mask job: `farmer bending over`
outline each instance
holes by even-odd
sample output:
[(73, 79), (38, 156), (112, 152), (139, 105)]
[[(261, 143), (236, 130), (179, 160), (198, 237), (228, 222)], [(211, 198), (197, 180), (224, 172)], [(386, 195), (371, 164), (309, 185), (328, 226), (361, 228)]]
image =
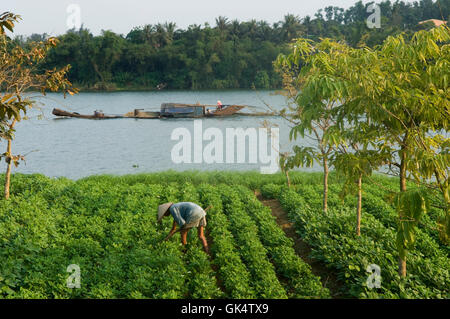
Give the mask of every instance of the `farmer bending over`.
[(198, 236), (202, 242), (205, 252), (209, 253), (208, 245), (204, 233), (204, 228), (206, 225), (206, 212), (197, 204), (190, 202), (181, 202), (179, 203), (169, 203), (163, 204), (158, 207), (158, 222), (162, 221), (162, 218), (171, 214), (174, 220), (172, 228), (165, 240), (167, 240), (173, 236), (177, 232), (176, 228), (178, 223), (180, 230), (181, 240), (184, 247), (187, 243), (187, 234), (190, 229), (196, 227), (198, 228)]

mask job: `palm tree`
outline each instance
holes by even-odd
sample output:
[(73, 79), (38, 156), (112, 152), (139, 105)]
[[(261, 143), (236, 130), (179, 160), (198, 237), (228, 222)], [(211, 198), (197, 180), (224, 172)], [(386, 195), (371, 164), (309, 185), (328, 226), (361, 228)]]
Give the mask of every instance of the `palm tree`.
[(257, 23), (258, 32), (258, 36), (261, 40), (266, 41), (270, 41), (271, 36), (272, 34), (272, 30), (268, 22), (262, 20)]
[(334, 13), (334, 19), (338, 24), (342, 24), (342, 23), (344, 19), (344, 9), (339, 7), (333, 7)]
[(256, 38), (257, 32), (258, 27), (257, 22), (255, 19), (253, 19), (246, 23), (248, 28), (247, 31), (250, 39), (252, 39), (252, 40)]
[(186, 34), (188, 38), (191, 42), (194, 42), (200, 39), (201, 39), (202, 29), (201, 25), (195, 24), (191, 24), (193, 25), (189, 25), (188, 29), (186, 32)]
[(316, 13), (315, 16), (317, 20), (322, 20), (320, 21), (324, 20), (323, 13), (322, 15), (323, 9), (319, 9)]
[(232, 35), (239, 36), (241, 32), (241, 25), (239, 21), (235, 19), (235, 20), (232, 21), (230, 27), (230, 31)]
[(171, 22), (168, 22), (164, 23), (164, 28), (167, 35), (167, 40), (168, 40), (167, 44), (171, 44), (173, 40), (176, 28), (176, 23)]
[(305, 36), (306, 38), (310, 38), (313, 36), (312, 23), (311, 17), (308, 15), (304, 18), (303, 18), (301, 23), (302, 27), (304, 30)]
[(272, 38), (271, 40), (278, 43), (284, 40), (282, 35), (283, 33), (282, 26), (282, 22), (275, 22), (277, 23), (273, 23), (272, 30)]
[(236, 50), (239, 40), (241, 32), (241, 27), (240, 22), (236, 19), (232, 21), (229, 27), (231, 38), (233, 45), (234, 50)]
[(221, 35), (221, 36), (225, 38), (228, 32), (228, 27), (229, 25), (228, 18), (221, 16), (219, 16), (219, 17), (215, 19), (216, 23), (216, 26), (219, 31)]
[(155, 27), (155, 31), (154, 35), (155, 39), (155, 48), (160, 48), (164, 46), (170, 42), (169, 37), (168, 33), (167, 33), (164, 25), (160, 23), (158, 23)]
[(153, 36), (154, 30), (154, 26), (150, 25), (152, 24), (146, 24), (142, 29), (142, 33), (143, 41), (148, 44), (154, 46), (154, 34)]
[(289, 41), (298, 36), (300, 25), (300, 19), (296, 16), (292, 14), (289, 14), (285, 15), (284, 20), (282, 24), (282, 29), (285, 41)]
[(329, 21), (333, 20), (334, 11), (333, 10), (333, 6), (327, 6), (327, 8), (326, 6), (324, 10), (325, 12), (325, 16), (327, 21)]

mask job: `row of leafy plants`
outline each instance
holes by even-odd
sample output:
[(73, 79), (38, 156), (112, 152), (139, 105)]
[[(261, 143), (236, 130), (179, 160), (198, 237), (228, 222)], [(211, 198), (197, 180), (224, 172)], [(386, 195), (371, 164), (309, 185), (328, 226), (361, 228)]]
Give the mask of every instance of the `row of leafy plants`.
[(232, 233), (240, 249), (240, 253), (242, 258), (246, 263), (250, 272), (258, 295), (265, 298), (287, 298), (287, 294), (278, 279), (273, 265), (268, 258), (267, 251), (261, 241), (257, 226), (246, 212), (246, 208), (233, 188), (225, 185), (220, 185), (218, 189), (222, 196), (223, 202), (225, 206), (225, 213), (230, 222)]
[[(337, 272), (339, 280), (343, 283), (346, 295), (363, 298), (448, 298), (450, 293), (448, 288), (450, 282), (448, 257), (434, 244), (434, 252), (426, 254), (419, 249), (412, 251), (409, 257), (410, 267), (410, 274), (405, 278), (400, 278), (396, 271), (396, 259), (398, 255), (395, 245), (395, 230), (387, 227), (379, 220), (370, 214), (366, 214), (364, 222), (361, 226), (361, 236), (355, 236), (354, 231), (354, 218), (353, 208), (344, 206), (330, 208), (326, 215), (321, 214), (319, 210), (313, 208), (316, 204), (310, 193), (303, 197), (303, 192), (299, 193), (291, 189), (284, 188), (280, 190), (279, 199), (298, 229), (299, 234), (312, 248), (312, 257), (323, 262), (330, 268)], [(371, 263), (380, 266), (382, 280), (380, 288), (369, 289), (367, 281), (370, 274), (366, 270)], [(320, 197), (320, 193), (316, 193), (316, 197)]]
[(295, 252), (292, 239), (288, 238), (281, 228), (277, 224), (274, 217), (272, 216), (270, 208), (264, 206), (254, 195), (251, 191), (244, 187), (238, 186), (236, 191), (238, 192), (242, 203), (245, 203), (246, 210), (251, 218), (254, 220), (258, 227), (259, 235), (261, 240), (268, 252), (268, 255), (273, 262), (276, 268), (277, 274), (283, 278), (282, 283), (285, 283), (285, 287), (290, 297), (297, 298), (330, 298), (330, 293), (328, 289), (323, 287), (319, 278), (312, 273), (310, 266), (303, 261)]
[(214, 239), (211, 245), (211, 251), (213, 255), (215, 267), (218, 267), (218, 274), (222, 281), (227, 297), (231, 298), (246, 299), (257, 297), (256, 293), (251, 281), (250, 275), (238, 251), (238, 247), (230, 230), (230, 225), (226, 216), (223, 212), (223, 206), (221, 198), (215, 187), (207, 184), (203, 184), (197, 188), (200, 198), (200, 202), (205, 206), (211, 206), (207, 217), (209, 237)]
[[(393, 230), (397, 229), (398, 215), (390, 197), (393, 192), (387, 183), (379, 184), (368, 183), (364, 185), (364, 201), (362, 202), (363, 214), (368, 213), (380, 220), (385, 227)], [(439, 217), (439, 213), (435, 212), (435, 216), (423, 215), (417, 228), (409, 232), (415, 238), (414, 245), (410, 247), (415, 247), (426, 256), (433, 256), (439, 253), (448, 254), (449, 250), (449, 246), (439, 238), (439, 234), (437, 221)], [(322, 198), (317, 195), (321, 193), (321, 185), (296, 185), (297, 190), (307, 201), (312, 209), (320, 211), (322, 203)], [(329, 187), (329, 202), (332, 207), (340, 207), (345, 206), (349, 208), (356, 209), (356, 201), (353, 196), (339, 197), (342, 187), (337, 184), (331, 184)]]
[[(128, 188), (115, 184), (83, 183), (71, 184), (61, 189), (47, 181), (42, 192), (37, 191), (38, 182), (32, 183), (35, 190), (12, 195), (11, 200), (2, 202), (0, 222), (1, 256), (2, 297), (27, 298), (119, 298), (127, 297), (178, 298), (185, 296), (183, 285), (187, 271), (184, 265), (179, 247), (173, 243), (161, 243), (162, 234), (157, 230), (154, 215), (162, 188), (158, 186), (151, 187), (140, 185)], [(66, 270), (72, 263), (80, 266), (82, 284), (80, 289), (68, 289), (65, 281), (70, 275)]]
[[(196, 241), (192, 241), (184, 254), (179, 240), (162, 241), (172, 223), (168, 218), (161, 226), (156, 223), (157, 205), (168, 200), (178, 201), (186, 198), (175, 185), (153, 185), (138, 183), (130, 185), (109, 181), (87, 180), (76, 182), (63, 179), (53, 180), (40, 176), (17, 176), (11, 199), (0, 203), (0, 297), (5, 298), (214, 298), (222, 296), (209, 260)], [(81, 289), (69, 289), (65, 283), (70, 274), (66, 270), (70, 264), (80, 265), (81, 275)]]
[[(386, 227), (396, 228), (398, 217), (394, 207), (390, 202), (388, 193), (384, 192), (376, 185), (369, 184), (365, 188), (363, 207), (365, 211), (371, 214), (381, 220)], [(416, 241), (415, 245), (421, 250), (419, 247), (424, 247), (431, 245), (431, 247), (438, 245), (440, 249), (449, 254), (450, 252), (450, 247), (440, 236), (438, 222), (440, 218), (444, 215), (444, 211), (435, 207), (431, 207), (429, 214), (423, 215), (417, 228), (415, 231)]]
[[(18, 174), (14, 176), (11, 200), (2, 202), (1, 217), (2, 233), (2, 269), (1, 274), (4, 292), (1, 297), (46, 298), (214, 298), (222, 297), (247, 298), (327, 297), (328, 293), (295, 254), (282, 231), (271, 221), (272, 232), (261, 237), (259, 226), (252, 220), (254, 212), (259, 207), (248, 208), (243, 205), (244, 199), (227, 186), (214, 187), (207, 184), (194, 185), (182, 179), (166, 184), (153, 184), (154, 179), (125, 182), (124, 178), (94, 177), (75, 182), (65, 179), (53, 180), (39, 175), (27, 176)], [(161, 202), (193, 201), (212, 208), (208, 212), (208, 232), (212, 255), (211, 260), (203, 251), (194, 231), (189, 232), (188, 247), (184, 251), (177, 237), (167, 242), (162, 241), (172, 222), (171, 218), (163, 219), (162, 225), (155, 224), (156, 208)], [(66, 266), (77, 263), (81, 269), (82, 284), (80, 289), (67, 289), (66, 284)], [(21, 245), (11, 239), (19, 236), (23, 245), (32, 252), (25, 257), (19, 253)], [(20, 225), (27, 224), (32, 230), (15, 225), (13, 221), (25, 214), (31, 214), (26, 221), (21, 221)], [(281, 284), (277, 277), (279, 271), (289, 285)], [(266, 209), (260, 217), (271, 215)], [(242, 186), (242, 191), (251, 192), (248, 188)], [(314, 279), (310, 284), (309, 277)]]
[[(391, 197), (394, 192), (394, 188), (392, 184), (393, 179), (385, 178), (379, 179), (371, 183), (365, 183), (363, 187), (364, 200), (362, 203), (363, 213), (370, 213), (381, 221), (386, 227), (394, 229), (397, 227), (398, 216), (392, 201)], [(444, 212), (436, 207), (432, 207), (429, 214), (422, 216), (417, 228), (412, 232), (416, 237), (415, 247), (423, 252), (428, 250), (432, 252), (441, 250), (448, 255), (449, 247), (447, 243), (440, 238), (438, 228), (438, 219), (443, 216)], [(316, 195), (321, 193), (321, 185), (300, 183), (294, 186), (308, 202), (311, 208), (320, 210), (322, 206), (322, 198)], [(356, 209), (356, 202), (355, 197), (348, 195), (342, 198), (342, 185), (335, 183), (329, 185), (328, 200), (331, 206), (338, 207), (345, 206)], [(278, 198), (283, 185), (273, 184), (266, 184), (261, 189), (262, 195), (267, 198)], [(435, 249), (437, 245), (440, 249)]]
[[(14, 175), (11, 199), (0, 203), (0, 296), (4, 298), (274, 298), (329, 298), (329, 292), (311, 272), (310, 268), (295, 253), (292, 242), (277, 225), (269, 209), (263, 206), (248, 187), (249, 183), (257, 186), (264, 177), (247, 180), (246, 186), (238, 186), (239, 174), (234, 175), (236, 183), (231, 185), (203, 183), (211, 181), (207, 174), (198, 178), (196, 183), (191, 183), (190, 175), (169, 173), (173, 176), (169, 183), (155, 184), (157, 176), (93, 177), (75, 182), (65, 179), (52, 179), (41, 176)], [(343, 294), (354, 297), (433, 298), (449, 298), (448, 248), (433, 237), (433, 219), (421, 226), (415, 233), (418, 239), (408, 258), (410, 272), (406, 279), (401, 279), (396, 272), (395, 217), (392, 206), (385, 199), (386, 193), (373, 184), (364, 185), (366, 201), (364, 205), (360, 237), (354, 234), (354, 196), (339, 197), (340, 185), (331, 183), (329, 198), (330, 210), (323, 215), (318, 175), (298, 174), (307, 177), (289, 189), (280, 184), (267, 184), (261, 187), (261, 193), (268, 198), (279, 198), (302, 237), (313, 249), (312, 257), (325, 263), (338, 277), (343, 284)], [(208, 212), (207, 236), (211, 247), (211, 258), (204, 253), (194, 230), (190, 232), (186, 251), (177, 237), (166, 242), (162, 241), (172, 224), (171, 218), (164, 219), (162, 225), (156, 223), (157, 205), (168, 201), (195, 201), (204, 207), (213, 206)], [(366, 282), (369, 275), (365, 269), (370, 263), (381, 266), (382, 284), (380, 289), (368, 289)], [(68, 289), (66, 266), (77, 263), (81, 269), (81, 289)], [(381, 183), (390, 189), (390, 179)]]

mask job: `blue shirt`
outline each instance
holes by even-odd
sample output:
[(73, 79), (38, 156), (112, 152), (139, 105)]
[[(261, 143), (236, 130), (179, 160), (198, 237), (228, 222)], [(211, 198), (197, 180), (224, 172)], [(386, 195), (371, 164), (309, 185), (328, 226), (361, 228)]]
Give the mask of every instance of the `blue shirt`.
[(178, 225), (182, 227), (187, 224), (194, 222), (206, 216), (206, 212), (198, 205), (194, 203), (190, 202), (181, 202), (172, 205), (169, 210), (172, 216)]

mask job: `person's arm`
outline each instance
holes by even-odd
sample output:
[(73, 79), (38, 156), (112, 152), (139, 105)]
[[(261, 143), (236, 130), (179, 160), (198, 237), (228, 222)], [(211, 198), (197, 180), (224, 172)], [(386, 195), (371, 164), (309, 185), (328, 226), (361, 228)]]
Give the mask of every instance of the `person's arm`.
[(173, 225), (173, 226), (167, 237), (164, 240), (166, 241), (172, 237), (176, 232), (176, 228), (177, 224), (174, 220)]

